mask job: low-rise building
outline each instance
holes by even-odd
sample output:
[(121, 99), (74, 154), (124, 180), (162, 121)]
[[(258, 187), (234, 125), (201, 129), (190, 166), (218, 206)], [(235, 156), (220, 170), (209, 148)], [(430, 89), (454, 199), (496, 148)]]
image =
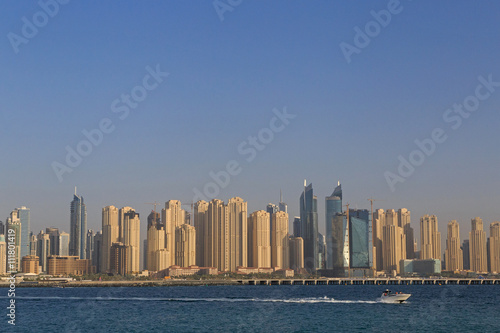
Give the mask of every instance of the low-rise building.
[(85, 275), (91, 273), (91, 263), (90, 259), (81, 259), (77, 256), (65, 256), (49, 255), (47, 261), (47, 274), (56, 276), (63, 275)]

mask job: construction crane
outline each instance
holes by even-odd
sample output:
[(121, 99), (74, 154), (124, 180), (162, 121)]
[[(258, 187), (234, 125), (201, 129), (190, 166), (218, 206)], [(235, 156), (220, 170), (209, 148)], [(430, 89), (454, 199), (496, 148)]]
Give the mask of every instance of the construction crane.
[(194, 202), (184, 203), (181, 202), (181, 206), (189, 206), (191, 207), (190, 216), (190, 225), (194, 225), (194, 219), (193, 212), (194, 204), (195, 204)]
[(146, 204), (153, 205), (154, 207), (154, 212), (156, 216), (156, 206), (160, 204), (156, 202), (156, 201), (152, 203), (143, 203)]

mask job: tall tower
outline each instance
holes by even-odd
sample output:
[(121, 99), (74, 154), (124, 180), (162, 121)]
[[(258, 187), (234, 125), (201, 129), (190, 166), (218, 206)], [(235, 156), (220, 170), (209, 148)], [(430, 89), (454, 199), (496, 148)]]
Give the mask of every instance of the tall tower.
[(176, 229), (176, 264), (182, 267), (188, 267), (195, 264), (196, 254), (196, 234), (195, 227), (187, 224), (183, 224)]
[(490, 233), (489, 242), (490, 252), (489, 250), (490, 256), (490, 271), (494, 273), (500, 273), (500, 222), (494, 222), (490, 224)]
[(175, 229), (185, 223), (186, 219), (186, 212), (181, 207), (181, 202), (177, 200), (170, 200), (165, 203), (165, 207), (162, 211), (162, 222), (165, 227), (165, 239), (166, 245), (165, 247), (171, 257), (169, 261), (173, 266), (175, 263)]
[(330, 197), (325, 197), (326, 217), (326, 236), (325, 234), (326, 242), (326, 269), (334, 269), (334, 257), (338, 257), (338, 252), (343, 250), (339, 247), (339, 243), (335, 240), (346, 237), (333, 234), (333, 231), (341, 231), (342, 233), (347, 232), (347, 225), (341, 227), (334, 224), (338, 221), (344, 221), (335, 217), (342, 214), (342, 191), (340, 181)]
[(463, 253), (460, 247), (461, 243), (460, 240), (459, 225), (456, 220), (453, 220), (448, 223), (447, 230), (447, 235), (445, 255), (445, 266), (447, 271), (455, 271), (463, 269)]
[(300, 237), (291, 237), (289, 240), (289, 251), (290, 265), (289, 267), (300, 274), (304, 267), (304, 248), (303, 239)]
[(287, 209), (287, 205), (283, 200), (282, 192), (280, 190), (280, 201), (278, 207), (279, 205), (279, 211), (282, 212), (288, 213)]
[(420, 220), (421, 248), (420, 259), (441, 259), (441, 236), (438, 230), (438, 218), (434, 215), (424, 215)]
[[(228, 213), (227, 218), (228, 216), (229, 240), (229, 271), (236, 271), (238, 266), (247, 267), (248, 253), (248, 243), (247, 245), (248, 238), (247, 231), (248, 233), (247, 219), (248, 215), (247, 208), (247, 203), (242, 198), (234, 197), (228, 201), (227, 207)], [(269, 215), (267, 220), (269, 223)], [(270, 241), (270, 235), (269, 237), (269, 243)]]
[(139, 214), (135, 212), (134, 208), (129, 207), (125, 207), (120, 209), (119, 213), (120, 219), (119, 223), (120, 225), (120, 229), (123, 230), (123, 237), (120, 241), (130, 250), (127, 260), (127, 264), (128, 272), (140, 272), (140, 250), (141, 246), (140, 237), (140, 221)]
[[(272, 230), (272, 223), (273, 223), (272, 219), (272, 215), (277, 212), (279, 211), (279, 207), (277, 205), (270, 203), (269, 203), (266, 208), (267, 213), (269, 213), (270, 221), (270, 230)], [(270, 238), (270, 242), (272, 241)]]
[(72, 201), (70, 205), (70, 255), (77, 256), (81, 259), (86, 259), (86, 251), (87, 213), (86, 208), (83, 197), (77, 195), (76, 188), (75, 186), (75, 193)]
[(486, 242), (486, 234), (483, 228), (483, 222), (481, 218), (477, 217), (471, 220), (471, 232), (469, 233), (469, 237), (470, 245), (469, 243), (470, 253), (470, 269), (475, 272), (481, 272), (479, 273), (487, 272), (487, 265)]
[(227, 227), (226, 207), (222, 200), (214, 199), (209, 202), (206, 217), (207, 221), (205, 225), (204, 242), (205, 249), (204, 250), (204, 262), (207, 267), (215, 267), (220, 271), (225, 271), (229, 263), (226, 253), (226, 249), (228, 249), (227, 241), (229, 237), (229, 231)]
[(272, 215), (272, 221), (273, 219), (271, 234), (271, 267), (277, 267), (280, 269), (288, 269), (289, 265), (288, 225), (289, 218), (287, 212), (281, 211)]
[(271, 215), (267, 212), (262, 210), (251, 214), (248, 223), (248, 236), (250, 250), (249, 257), (249, 266), (257, 268), (267, 267), (271, 267), (271, 254), (269, 220)]
[(404, 233), (406, 238), (406, 259), (414, 259), (414, 231), (410, 224), (411, 222), (411, 214), (409, 210), (405, 208), (400, 208), (397, 213), (398, 217), (398, 226), (403, 228)]
[(382, 271), (384, 266), (383, 265), (383, 227), (385, 224), (385, 211), (382, 209), (378, 209), (373, 213), (374, 223), (374, 238), (375, 242), (374, 247), (374, 253), (373, 257), (375, 270)]
[(382, 227), (383, 237), (383, 269), (388, 272), (396, 271), (398, 274), (400, 271), (400, 260), (406, 258), (406, 239), (402, 228), (396, 225), (392, 224), (387, 224)]
[(102, 209), (102, 247), (101, 251), (102, 255), (100, 272), (104, 273), (109, 272), (111, 268), (111, 260), (110, 256), (112, 244), (120, 241), (120, 233), (118, 213), (118, 209), (114, 206), (107, 206)]
[(5, 274), (7, 271), (7, 245), (5, 241), (5, 237), (4, 234), (0, 234), (0, 274)]
[(305, 268), (310, 272), (314, 272), (319, 267), (318, 238), (318, 226), (317, 203), (317, 198), (313, 193), (312, 184), (306, 186), (307, 182), (304, 180), (304, 191), (300, 198), (300, 212), (302, 237), (304, 241), (304, 260)]
[(202, 200), (195, 203), (194, 208), (194, 224), (196, 231), (196, 265), (202, 267), (206, 267), (204, 255), (205, 243), (205, 228), (207, 224), (208, 220), (207, 212), (208, 210), (208, 203)]

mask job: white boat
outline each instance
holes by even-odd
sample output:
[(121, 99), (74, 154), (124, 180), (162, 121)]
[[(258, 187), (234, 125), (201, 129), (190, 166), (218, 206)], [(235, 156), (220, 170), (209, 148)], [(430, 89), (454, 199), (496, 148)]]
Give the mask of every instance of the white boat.
[(412, 294), (407, 294), (399, 292), (394, 293), (387, 289), (382, 293), (381, 298), (380, 298), (382, 302), (393, 303), (402, 303), (408, 299), (411, 295)]

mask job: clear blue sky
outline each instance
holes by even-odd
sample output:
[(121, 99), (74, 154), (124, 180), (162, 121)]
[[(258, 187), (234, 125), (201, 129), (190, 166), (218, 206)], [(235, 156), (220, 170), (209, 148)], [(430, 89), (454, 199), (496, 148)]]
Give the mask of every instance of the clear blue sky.
[[(44, 20), (37, 1), (10, 1), (0, 3), (0, 124), (1, 128), (0, 197), (0, 220), (5, 220), (12, 209), (23, 204), (31, 208), (33, 232), (56, 225), (69, 233), (69, 206), (75, 184), (87, 203), (89, 229), (100, 230), (102, 206), (134, 206), (144, 220), (152, 207), (143, 203), (176, 199), (189, 203), (193, 197), (193, 188), (201, 188), (210, 181), (209, 172), (222, 170), (230, 159), (240, 162), (242, 170), (218, 196), (222, 201), (238, 195), (249, 202), (249, 212), (265, 208), (268, 202), (278, 203), (281, 188), (291, 216), (298, 215), (298, 203), (304, 179), (312, 182), (319, 205), (320, 230), (324, 230), (324, 200), (341, 180), (345, 199), (352, 207), (369, 208), (368, 197), (377, 198), (376, 208), (410, 208), (413, 224), (418, 236), (420, 215), (437, 214), (444, 239), (448, 220), (459, 220), (462, 239), (467, 238), (471, 218), (481, 216), (488, 231), (489, 223), (500, 219), (499, 196), (500, 86), (454, 131), (443, 119), (444, 111), (475, 93), (479, 75), (500, 82), (500, 46), (499, 3), (495, 1), (402, 1), (390, 22), (347, 62), (339, 44), (354, 44), (355, 27), (362, 28), (375, 18), (369, 12), (386, 9), (389, 1), (245, 1), (224, 14), (222, 22), (211, 1), (69, 1), (15, 52), (8, 36), (23, 36), (24, 18)], [(387, 171), (397, 173), (399, 154), (407, 158), (417, 147), (413, 140), (429, 138), (434, 128), (442, 128), (448, 138), (402, 183), (398, 183), (392, 193), (383, 175)], [(116, 128), (59, 183), (51, 165), (55, 161), (64, 163), (67, 145), (74, 149), (84, 137), (82, 131), (97, 128), (103, 118), (109, 118)], [(111, 107), (113, 101), (142, 83), (148, 67), (158, 66), (170, 75), (121, 121)], [(275, 109), (284, 109), (297, 116), (249, 163), (238, 151), (238, 145), (268, 126)], [(141, 238), (146, 236), (144, 223)]]

